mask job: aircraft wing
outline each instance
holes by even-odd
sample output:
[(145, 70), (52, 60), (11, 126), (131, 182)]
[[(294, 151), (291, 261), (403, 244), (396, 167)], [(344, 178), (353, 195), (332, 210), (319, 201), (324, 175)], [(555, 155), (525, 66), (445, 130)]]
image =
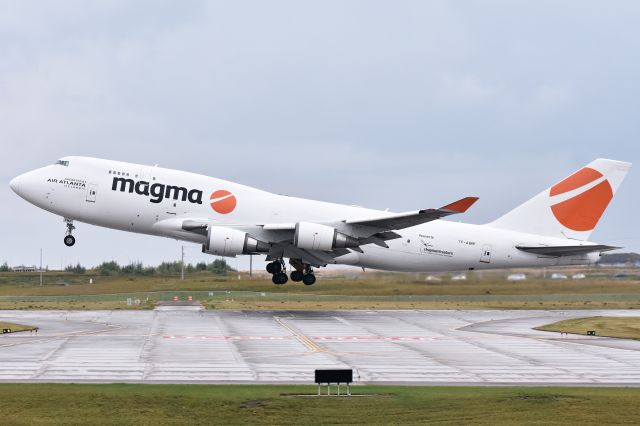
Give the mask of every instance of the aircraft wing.
[(516, 246), (516, 248), (522, 251), (535, 254), (549, 256), (559, 257), (586, 254), (594, 252), (601, 252), (619, 249), (619, 247), (604, 245), (568, 245), (566, 246)]
[[(342, 231), (355, 237), (363, 238), (388, 231), (403, 229), (442, 218), (453, 214), (464, 213), (480, 198), (474, 197), (466, 197), (457, 201), (436, 209), (428, 209), (399, 213), (390, 213), (382, 215), (349, 219), (344, 219), (334, 222), (320, 222), (329, 226), (334, 226)], [(264, 231), (294, 231), (297, 223), (268, 223), (261, 226)]]
[[(400, 213), (391, 213), (373, 216), (350, 219), (340, 219), (333, 222), (319, 222), (324, 225), (334, 226), (341, 231), (358, 238), (366, 238), (370, 237), (384, 241), (399, 237), (391, 231), (410, 227), (442, 218), (453, 214), (464, 213), (477, 201), (478, 197), (467, 197), (441, 207)], [(239, 224), (219, 225), (249, 231), (260, 234), (255, 237), (264, 238), (269, 242), (277, 242), (296, 229), (296, 223), (269, 223), (252, 225), (246, 224)], [(208, 227), (215, 224), (205, 218), (174, 218), (162, 221), (165, 227), (183, 231), (206, 235)], [(277, 236), (274, 241), (268, 236)]]
[(223, 224), (219, 225), (206, 218), (198, 218), (186, 217), (166, 219), (154, 225), (158, 230), (162, 230), (169, 235), (183, 237), (187, 234), (193, 236), (192, 240), (206, 238), (211, 227), (226, 228), (244, 232), (251, 237), (262, 242), (271, 245), (267, 257), (272, 258), (288, 257), (302, 259), (313, 265), (325, 265), (329, 263), (334, 263), (334, 258), (347, 254), (352, 250), (362, 252), (361, 245), (374, 244), (387, 248), (385, 241), (400, 238), (399, 234), (392, 231), (414, 226), (439, 219), (454, 214), (465, 212), (477, 201), (478, 197), (467, 197), (441, 207), (401, 213), (389, 213), (366, 217), (346, 219), (339, 219), (317, 223), (328, 228), (334, 228), (342, 235), (352, 239), (348, 248), (340, 248), (336, 247), (324, 250), (312, 250), (300, 248), (294, 244), (297, 223), (234, 224)]
[(388, 230), (396, 230), (410, 227), (442, 218), (454, 214), (463, 213), (469, 209), (478, 199), (477, 197), (467, 197), (436, 209), (427, 209), (409, 212), (392, 214), (381, 216), (365, 218), (344, 220), (343, 222), (349, 225), (361, 225)]

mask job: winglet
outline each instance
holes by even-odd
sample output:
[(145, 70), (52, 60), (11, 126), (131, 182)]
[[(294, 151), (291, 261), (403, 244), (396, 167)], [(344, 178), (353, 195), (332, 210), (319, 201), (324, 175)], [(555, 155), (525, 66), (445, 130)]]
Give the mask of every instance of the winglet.
[(440, 210), (449, 210), (458, 213), (464, 213), (480, 198), (476, 197), (466, 197), (447, 205), (440, 208)]

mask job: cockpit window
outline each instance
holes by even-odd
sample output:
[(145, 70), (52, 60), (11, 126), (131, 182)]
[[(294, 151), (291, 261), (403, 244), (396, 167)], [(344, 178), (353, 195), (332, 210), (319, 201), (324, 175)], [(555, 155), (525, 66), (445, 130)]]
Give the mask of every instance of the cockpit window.
[(69, 165), (69, 161), (65, 160), (59, 160), (54, 164), (58, 165), (62, 165), (68, 167)]

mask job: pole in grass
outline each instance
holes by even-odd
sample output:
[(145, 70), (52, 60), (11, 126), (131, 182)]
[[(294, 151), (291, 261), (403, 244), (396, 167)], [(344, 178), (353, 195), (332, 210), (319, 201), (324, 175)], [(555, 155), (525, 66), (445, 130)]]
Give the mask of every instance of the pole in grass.
[(184, 245), (182, 245), (181, 248), (181, 280), (184, 280)]

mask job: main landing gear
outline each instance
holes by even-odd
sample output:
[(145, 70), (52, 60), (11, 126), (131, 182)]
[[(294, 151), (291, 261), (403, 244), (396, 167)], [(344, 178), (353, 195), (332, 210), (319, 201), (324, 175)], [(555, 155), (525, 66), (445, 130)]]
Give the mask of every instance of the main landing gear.
[[(295, 269), (290, 274), (291, 281), (298, 282), (302, 281), (306, 285), (312, 285), (316, 282), (316, 278), (310, 265), (304, 264), (297, 260), (293, 260), (290, 262)], [(267, 264), (266, 268), (267, 272), (273, 274), (272, 278), (272, 282), (277, 285), (284, 285), (288, 280), (286, 273), (286, 267), (282, 259), (279, 259)]]
[(288, 275), (283, 271), (286, 271), (286, 268), (282, 259), (278, 259), (270, 263), (268, 263), (266, 269), (269, 273), (273, 274), (272, 278), (272, 282), (277, 285), (281, 285), (285, 284), (288, 280)]
[[(299, 269), (291, 273), (291, 277), (293, 281), (302, 281), (306, 285), (312, 285), (316, 282), (316, 278), (310, 265), (304, 264), (301, 270)], [(293, 277), (295, 273), (295, 278)]]
[(312, 272), (304, 275), (302, 280), (305, 285), (312, 285), (316, 282), (316, 278), (314, 274)]
[(66, 234), (64, 238), (64, 244), (69, 247), (73, 246), (75, 243), (75, 237), (73, 237), (72, 233), (75, 228), (73, 224), (73, 220), (69, 219), (65, 219), (67, 230)]

